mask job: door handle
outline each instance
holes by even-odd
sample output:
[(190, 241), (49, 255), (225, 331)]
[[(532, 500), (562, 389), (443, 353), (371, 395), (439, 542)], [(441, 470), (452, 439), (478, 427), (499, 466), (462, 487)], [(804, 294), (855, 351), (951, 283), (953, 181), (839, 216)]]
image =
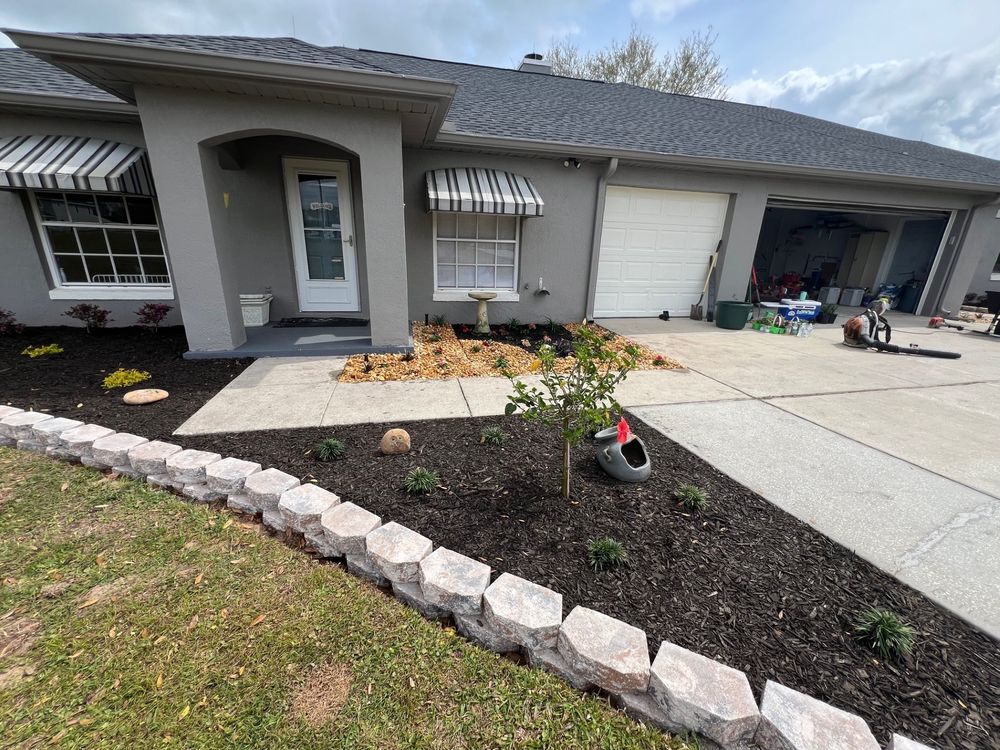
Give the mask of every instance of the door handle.
[(349, 235), (345, 240), (344, 238), (344, 243), (348, 245), (353, 247), (353, 235)]

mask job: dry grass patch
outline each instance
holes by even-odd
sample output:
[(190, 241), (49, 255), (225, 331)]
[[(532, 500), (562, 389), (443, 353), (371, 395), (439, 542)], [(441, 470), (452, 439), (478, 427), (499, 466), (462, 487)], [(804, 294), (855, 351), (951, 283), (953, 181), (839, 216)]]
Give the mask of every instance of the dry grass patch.
[(290, 703), (292, 715), (312, 727), (318, 727), (328, 724), (338, 715), (347, 701), (353, 681), (353, 675), (350, 669), (341, 664), (328, 664), (312, 670), (307, 676), (305, 682), (294, 691)]

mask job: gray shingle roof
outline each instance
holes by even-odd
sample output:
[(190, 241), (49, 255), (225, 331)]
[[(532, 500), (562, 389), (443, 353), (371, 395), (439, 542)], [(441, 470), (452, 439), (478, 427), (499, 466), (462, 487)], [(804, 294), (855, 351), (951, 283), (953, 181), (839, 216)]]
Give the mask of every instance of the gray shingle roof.
[(662, 93), (625, 84), (612, 84), (370, 51), (337, 48), (340, 53), (405, 74), (447, 79), (458, 83), (458, 92), (447, 118), (460, 133), (569, 143), (613, 149), (643, 151), (658, 154), (731, 159), (800, 167), (823, 168), (884, 175), (955, 181), (995, 186), (1000, 184), (1000, 162), (921, 142), (892, 137), (782, 110), (746, 104)]
[(111, 102), (119, 101), (116, 97), (56, 67), (44, 62), (33, 55), (18, 49), (5, 49), (0, 49), (0, 91), (5, 91), (28, 94), (42, 94), (52, 96), (63, 96), (94, 101)]

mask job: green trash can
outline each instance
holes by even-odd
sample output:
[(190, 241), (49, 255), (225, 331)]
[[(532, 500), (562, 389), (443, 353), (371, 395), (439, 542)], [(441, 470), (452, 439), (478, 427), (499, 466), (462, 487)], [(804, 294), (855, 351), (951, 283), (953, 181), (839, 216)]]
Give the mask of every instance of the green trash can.
[(743, 329), (748, 321), (752, 311), (752, 305), (749, 303), (734, 301), (719, 301), (716, 305), (715, 315), (717, 327), (733, 330), (739, 330)]

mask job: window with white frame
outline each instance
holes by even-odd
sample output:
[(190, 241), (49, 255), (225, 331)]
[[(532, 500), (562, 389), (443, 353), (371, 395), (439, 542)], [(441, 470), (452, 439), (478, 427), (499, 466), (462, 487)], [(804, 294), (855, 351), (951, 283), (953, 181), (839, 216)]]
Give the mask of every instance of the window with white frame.
[(37, 191), (31, 197), (43, 242), (58, 286), (169, 286), (170, 280), (153, 198), (141, 196), (101, 193)]
[(512, 292), (516, 289), (521, 217), (504, 215), (436, 212), (434, 216), (435, 260), (435, 288), (439, 291), (491, 290)]

